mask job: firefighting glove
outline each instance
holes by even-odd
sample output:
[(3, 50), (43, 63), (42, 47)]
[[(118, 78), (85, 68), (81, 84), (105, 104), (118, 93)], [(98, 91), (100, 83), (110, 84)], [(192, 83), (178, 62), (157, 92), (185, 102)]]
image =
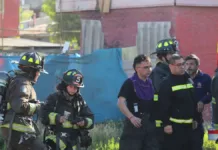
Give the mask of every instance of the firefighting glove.
[(193, 130), (195, 130), (198, 126), (198, 122), (197, 121), (193, 121), (192, 126)]
[(197, 110), (199, 113), (203, 112), (204, 107), (204, 103), (200, 101), (197, 103)]

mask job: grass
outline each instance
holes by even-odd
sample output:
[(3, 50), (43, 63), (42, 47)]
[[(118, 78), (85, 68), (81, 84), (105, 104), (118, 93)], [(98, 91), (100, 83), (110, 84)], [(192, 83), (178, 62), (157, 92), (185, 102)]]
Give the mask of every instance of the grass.
[[(92, 135), (92, 145), (87, 149), (90, 150), (118, 150), (119, 148), (119, 138), (122, 132), (123, 124), (121, 121), (113, 122), (115, 121), (106, 121), (108, 122), (97, 124), (95, 125), (94, 130), (93, 128), (90, 132), (91, 137)], [(206, 131), (204, 138), (204, 150), (218, 150), (218, 145), (217, 143), (216, 145), (214, 141), (208, 141), (208, 136)], [(0, 135), (0, 150), (4, 150), (3, 146), (4, 144), (2, 143), (4, 143)], [(39, 125), (41, 130), (43, 128), (42, 125)]]
[(92, 146), (90, 146), (89, 150), (118, 150), (119, 146), (118, 142), (119, 140), (119, 138), (122, 132), (123, 123), (120, 121), (116, 122), (112, 121), (109, 121), (104, 123), (98, 124), (96, 124), (94, 128), (90, 132), (91, 137), (92, 135)]
[(218, 144), (214, 144), (216, 143), (214, 141), (210, 141), (208, 140), (208, 136), (207, 131), (204, 136), (204, 150), (218, 150)]

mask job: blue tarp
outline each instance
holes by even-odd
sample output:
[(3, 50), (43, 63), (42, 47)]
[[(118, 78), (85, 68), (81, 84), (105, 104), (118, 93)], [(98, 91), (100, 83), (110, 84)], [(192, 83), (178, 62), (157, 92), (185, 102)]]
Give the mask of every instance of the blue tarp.
[[(81, 93), (88, 104), (94, 113), (96, 122), (101, 122), (109, 119), (116, 120), (124, 117), (120, 112), (117, 106), (117, 96), (120, 88), (122, 84), (127, 77), (122, 68), (122, 62), (121, 49), (108, 49), (106, 50), (98, 50), (89, 55), (83, 56), (84, 57), (61, 55), (52, 55), (46, 56), (45, 68), (49, 73), (49, 75), (42, 74), (39, 79), (35, 87), (38, 97), (41, 101), (45, 100), (47, 96), (55, 91), (56, 85), (61, 81), (56, 77), (61, 77), (64, 71), (75, 68), (79, 70), (84, 74), (84, 80), (85, 88), (81, 89)], [(17, 68), (16, 64), (11, 64), (10, 61), (15, 60), (19, 60), (19, 57), (1, 56), (0, 63), (0, 70), (8, 71)]]

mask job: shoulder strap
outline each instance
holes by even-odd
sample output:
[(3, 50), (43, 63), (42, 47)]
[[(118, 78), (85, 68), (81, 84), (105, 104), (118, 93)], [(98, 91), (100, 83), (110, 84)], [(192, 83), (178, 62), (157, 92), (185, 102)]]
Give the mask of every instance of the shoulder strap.
[(55, 103), (54, 112), (56, 111), (56, 108), (59, 101), (59, 99), (61, 95), (61, 93), (59, 92), (57, 93), (58, 97)]

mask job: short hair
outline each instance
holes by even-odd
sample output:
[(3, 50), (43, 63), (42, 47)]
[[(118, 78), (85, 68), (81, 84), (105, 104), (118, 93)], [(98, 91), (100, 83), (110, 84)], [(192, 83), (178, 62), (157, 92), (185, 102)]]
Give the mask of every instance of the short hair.
[(183, 59), (183, 56), (182, 56), (178, 54), (173, 54), (169, 60), (169, 64), (174, 64), (176, 60)]
[(144, 61), (148, 62), (152, 62), (151, 61), (150, 57), (144, 55), (144, 54), (140, 54), (142, 55), (139, 55), (134, 58), (133, 67), (135, 70), (136, 65), (139, 64)]
[(188, 55), (185, 59), (185, 61), (191, 60), (195, 60), (196, 64), (196, 65), (200, 65), (200, 61), (199, 56), (198, 58), (195, 54), (192, 54)]

